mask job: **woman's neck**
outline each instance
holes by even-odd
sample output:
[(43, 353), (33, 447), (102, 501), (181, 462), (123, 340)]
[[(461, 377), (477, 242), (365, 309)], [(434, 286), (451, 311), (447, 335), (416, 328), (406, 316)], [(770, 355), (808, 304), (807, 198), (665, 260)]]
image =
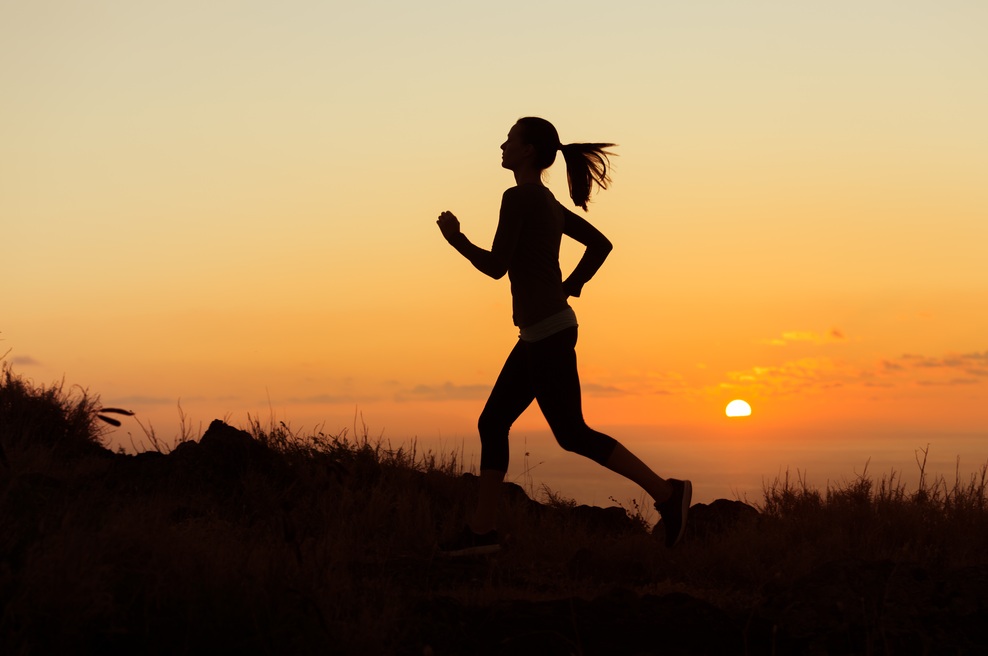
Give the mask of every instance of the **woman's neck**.
[(521, 167), (513, 172), (517, 185), (528, 184), (542, 184), (542, 178), (541, 173), (542, 172), (530, 167)]

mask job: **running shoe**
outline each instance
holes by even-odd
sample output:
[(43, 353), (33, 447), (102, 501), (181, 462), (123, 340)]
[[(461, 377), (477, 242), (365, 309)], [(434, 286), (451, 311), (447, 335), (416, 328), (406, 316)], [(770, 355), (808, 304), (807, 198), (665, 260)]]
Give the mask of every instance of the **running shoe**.
[(667, 547), (674, 547), (681, 539), (685, 531), (687, 516), (691, 501), (692, 493), (692, 484), (689, 480), (667, 479), (673, 488), (672, 496), (662, 503), (656, 503), (655, 506), (661, 515), (665, 531), (665, 542)]

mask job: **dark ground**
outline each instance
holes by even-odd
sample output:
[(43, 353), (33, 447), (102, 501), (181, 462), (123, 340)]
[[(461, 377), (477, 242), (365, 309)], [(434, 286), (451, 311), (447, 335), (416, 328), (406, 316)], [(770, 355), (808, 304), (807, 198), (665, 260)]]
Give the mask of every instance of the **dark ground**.
[[(246, 434), (216, 422), (198, 443), (184, 443), (169, 454), (122, 455), (96, 450), (73, 455), (83, 466), (48, 465), (49, 473), (14, 471), (19, 457), (10, 450), (0, 469), (0, 650), (4, 654), (89, 653), (111, 654), (244, 653), (358, 653), (502, 655), (831, 654), (988, 654), (988, 564), (950, 567), (935, 561), (849, 556), (847, 552), (824, 553), (797, 576), (770, 573), (791, 549), (814, 547), (782, 544), (738, 567), (766, 567), (758, 589), (704, 589), (683, 579), (675, 567), (718, 567), (716, 560), (687, 560), (715, 539), (732, 540), (739, 525), (756, 531), (762, 516), (751, 506), (727, 499), (692, 507), (690, 533), (672, 556), (658, 551), (651, 565), (621, 556), (599, 536), (626, 536), (629, 543), (652, 538), (622, 510), (535, 503), (514, 486), (509, 503), (519, 516), (528, 517), (540, 527), (580, 525), (582, 542), (546, 558), (520, 538), (500, 554), (483, 558), (443, 559), (423, 544), (374, 551), (371, 542), (400, 530), (390, 521), (409, 514), (388, 490), (416, 490), (415, 508), (431, 505), (425, 523), (435, 521), (454, 497), (467, 498), (473, 478), (389, 468), (366, 453), (342, 450), (309, 470)], [(236, 554), (247, 567), (230, 567), (222, 554)], [(728, 545), (728, 553), (756, 549), (753, 543)], [(333, 533), (353, 530), (350, 546)]]

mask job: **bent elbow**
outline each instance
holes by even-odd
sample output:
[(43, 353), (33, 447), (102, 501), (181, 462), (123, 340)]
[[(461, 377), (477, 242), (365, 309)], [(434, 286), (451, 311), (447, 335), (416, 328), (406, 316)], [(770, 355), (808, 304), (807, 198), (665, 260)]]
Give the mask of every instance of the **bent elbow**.
[(499, 258), (492, 258), (492, 260), (485, 263), (481, 271), (495, 280), (498, 280), (505, 276), (508, 270), (508, 263), (503, 261)]
[(507, 273), (507, 267), (504, 267), (486, 262), (474, 262), (476, 268), (482, 273), (495, 280), (501, 279)]

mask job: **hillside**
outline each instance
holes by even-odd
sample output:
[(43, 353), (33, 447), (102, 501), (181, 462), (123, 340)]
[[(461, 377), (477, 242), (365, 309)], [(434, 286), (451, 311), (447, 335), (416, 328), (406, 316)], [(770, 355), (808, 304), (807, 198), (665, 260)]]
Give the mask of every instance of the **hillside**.
[(984, 475), (966, 482), (924, 481), (917, 491), (906, 491), (894, 478), (862, 479), (821, 493), (786, 478), (772, 485), (757, 508), (727, 499), (693, 507), (689, 534), (677, 549), (666, 550), (639, 509), (581, 507), (550, 492), (511, 487), (501, 514), (509, 546), (494, 558), (443, 559), (434, 552), (438, 538), (461, 527), (474, 495), (476, 478), (449, 455), (390, 448), (361, 436), (298, 435), (285, 425), (239, 429), (215, 420), (202, 437), (134, 455), (110, 452), (103, 444), (98, 398), (27, 383), (4, 367), (0, 392), (0, 653), (201, 653), (222, 650), (255, 653), (426, 654), (741, 654), (978, 653), (988, 644), (988, 532)]

